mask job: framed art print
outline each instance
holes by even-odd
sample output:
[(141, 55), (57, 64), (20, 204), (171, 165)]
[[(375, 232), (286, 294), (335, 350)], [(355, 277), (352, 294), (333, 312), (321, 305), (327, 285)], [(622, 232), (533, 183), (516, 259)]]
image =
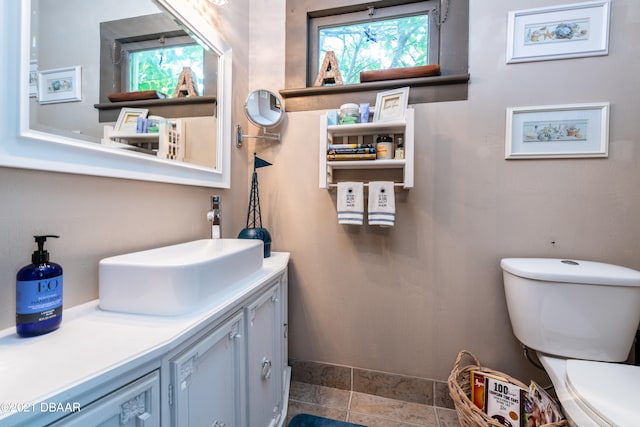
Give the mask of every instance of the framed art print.
[(53, 69), (40, 71), (37, 78), (38, 90), (38, 100), (39, 104), (46, 104), (79, 101), (82, 99), (81, 86), (81, 66), (72, 67)]
[(410, 88), (408, 87), (401, 88), (379, 93), (377, 95), (373, 121), (376, 122), (380, 121), (403, 120), (408, 103), (409, 92)]
[(114, 127), (114, 133), (129, 134), (136, 133), (137, 126), (137, 122), (139, 118), (146, 118), (148, 113), (148, 109), (128, 108), (121, 108), (118, 118)]
[(512, 63), (560, 59), (590, 56), (607, 55), (610, 13), (610, 0), (600, 0), (588, 2), (508, 12), (508, 28), (506, 62)]
[(588, 103), (586, 104), (575, 104), (529, 107), (508, 108), (506, 120), (505, 159), (604, 157), (608, 157), (609, 103)]

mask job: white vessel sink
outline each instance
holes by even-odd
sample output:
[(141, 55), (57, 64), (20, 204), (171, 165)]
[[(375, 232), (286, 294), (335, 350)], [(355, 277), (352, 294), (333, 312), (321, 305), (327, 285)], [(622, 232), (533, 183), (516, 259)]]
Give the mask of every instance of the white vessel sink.
[(259, 240), (227, 239), (206, 239), (106, 258), (99, 262), (99, 307), (105, 310), (138, 314), (161, 315), (179, 315), (188, 313), (206, 304), (218, 294), (261, 269), (263, 260), (263, 243)]

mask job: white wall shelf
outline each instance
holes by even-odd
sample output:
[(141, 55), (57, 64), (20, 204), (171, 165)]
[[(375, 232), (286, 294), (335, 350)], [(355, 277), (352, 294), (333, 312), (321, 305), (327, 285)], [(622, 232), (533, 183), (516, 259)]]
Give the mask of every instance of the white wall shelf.
[[(319, 177), (319, 188), (329, 189), (337, 187), (334, 171), (339, 169), (362, 170), (391, 169), (402, 170), (403, 176), (403, 182), (396, 182), (396, 187), (408, 189), (413, 187), (414, 175), (414, 108), (407, 108), (404, 120), (364, 123), (344, 125), (327, 125), (327, 115), (323, 114), (320, 118)], [(404, 141), (405, 159), (351, 160), (327, 160), (327, 146), (331, 144), (346, 143), (346, 139), (355, 137), (360, 143), (369, 135), (374, 141), (377, 135), (385, 135), (388, 134), (402, 135)]]
[(159, 131), (146, 133), (120, 132), (115, 131), (113, 126), (107, 125), (103, 126), (103, 136), (101, 143), (108, 146), (142, 152), (163, 158), (182, 161), (185, 155), (185, 125), (181, 119), (170, 122), (159, 124)]

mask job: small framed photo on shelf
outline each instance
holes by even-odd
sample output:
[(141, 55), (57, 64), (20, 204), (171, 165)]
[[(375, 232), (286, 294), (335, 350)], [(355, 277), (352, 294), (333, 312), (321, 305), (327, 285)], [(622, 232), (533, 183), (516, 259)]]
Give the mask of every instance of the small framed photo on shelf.
[(588, 103), (586, 104), (575, 104), (529, 107), (507, 108), (506, 130), (505, 159), (557, 158), (608, 157), (609, 109), (609, 103)]
[(38, 92), (38, 102), (41, 104), (60, 103), (64, 102), (81, 101), (81, 66), (53, 69), (40, 71), (37, 76)]
[(119, 133), (136, 133), (137, 126), (137, 122), (139, 118), (146, 118), (148, 113), (148, 109), (122, 108), (121, 110), (114, 128), (114, 132)]
[(508, 12), (508, 28), (506, 62), (512, 63), (549, 60), (590, 56), (607, 55), (610, 13), (610, 0), (600, 0), (588, 2)]
[(376, 122), (380, 121), (403, 120), (405, 116), (405, 112), (407, 107), (410, 87), (401, 88), (378, 93), (377, 95), (373, 121)]

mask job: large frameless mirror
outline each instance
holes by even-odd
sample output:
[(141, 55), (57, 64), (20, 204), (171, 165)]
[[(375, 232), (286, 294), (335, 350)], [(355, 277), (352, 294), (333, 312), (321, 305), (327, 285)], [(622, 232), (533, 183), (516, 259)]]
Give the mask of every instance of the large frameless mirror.
[[(103, 0), (96, 2), (81, 0), (21, 0), (17, 31), (23, 40), (15, 57), (20, 57), (20, 136), (0, 153), (0, 161), (3, 165), (77, 173), (225, 188), (229, 187), (231, 112), (231, 50), (212, 27), (190, 3), (178, 0)], [(163, 152), (162, 145), (174, 140), (181, 141), (182, 157), (172, 157)], [(152, 126), (148, 136), (132, 125), (137, 119), (147, 119)], [(175, 57), (184, 51), (186, 46), (196, 46), (187, 56), (186, 62), (178, 62)], [(170, 78), (158, 86), (148, 85), (162, 78)], [(140, 96), (146, 93), (154, 93), (153, 100)], [(177, 36), (175, 42), (167, 43), (171, 36)], [(179, 92), (180, 82), (184, 87), (184, 93)], [(118, 33), (120, 27), (130, 32)]]

